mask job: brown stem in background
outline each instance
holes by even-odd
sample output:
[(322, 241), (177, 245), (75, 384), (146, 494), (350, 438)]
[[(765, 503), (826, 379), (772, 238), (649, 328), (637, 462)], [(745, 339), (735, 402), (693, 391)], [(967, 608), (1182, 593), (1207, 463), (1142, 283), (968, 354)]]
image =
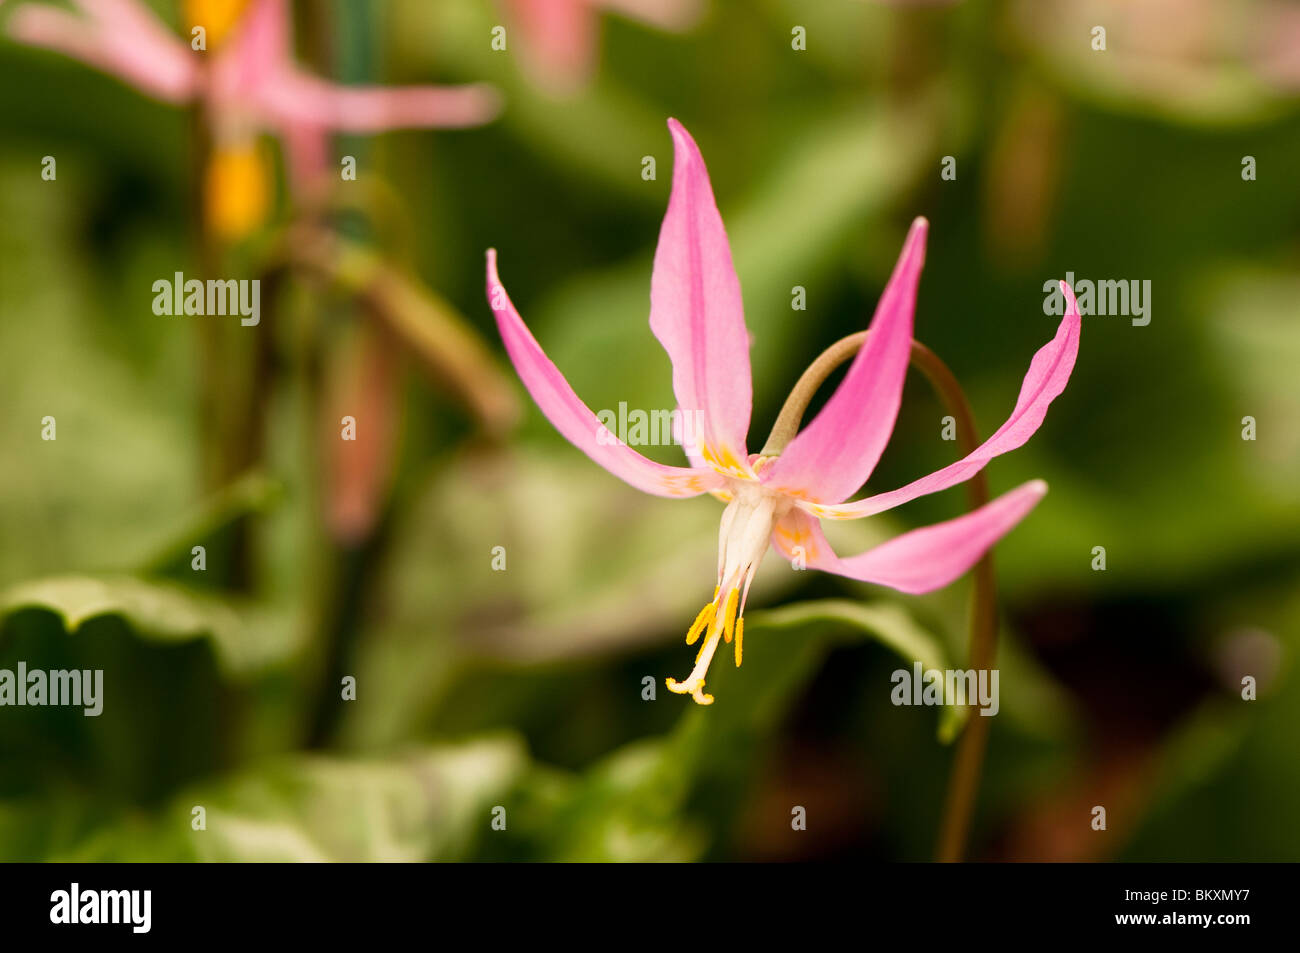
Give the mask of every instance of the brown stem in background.
[(404, 345), (439, 385), (447, 389), (467, 407), (488, 436), (499, 437), (513, 426), (521, 414), (516, 391), (483, 341), (446, 302), (363, 246), (319, 228), (303, 227), (290, 231), (278, 251), (285, 264), (318, 276), (365, 305), (369, 315), (384, 326), (393, 337)]
[[(214, 322), (200, 321), (197, 325), (198, 401), (200, 452), (205, 455), (200, 467), (205, 491), (214, 491), (220, 487), (216, 475), (222, 468), (214, 454), (221, 445), (221, 429), (218, 423), (221, 388), (221, 363), (218, 348), (218, 327)], [(204, 199), (204, 183), (212, 151), (212, 145), (205, 108), (201, 105), (191, 112), (191, 169), (190, 208), (197, 210), (194, 219), (194, 244), (199, 272), (203, 278), (215, 276), (220, 255), (207, 218)]]
[[(329, 541), (323, 554), (321, 598), (317, 623), (321, 636), (318, 687), (306, 741), (308, 748), (323, 748), (338, 734), (343, 708), (341, 693), (343, 676), (356, 674), (356, 648), (365, 608), (385, 545), (385, 529), (400, 410), (401, 371), (399, 345), (380, 322), (360, 322), (348, 330), (349, 338), (336, 342), (313, 383), (313, 407), (317, 408), (316, 443), (323, 478), (320, 486), (323, 517)], [(355, 418), (355, 439), (342, 441), (340, 429), (343, 415)]]
[[(969, 716), (957, 745), (935, 856), (940, 862), (954, 862), (962, 859), (978, 791), (982, 764), (988, 738), (989, 719)], [(809, 401), (831, 372), (857, 353), (870, 331), (862, 331), (844, 338), (829, 347), (804, 371), (782, 408), (761, 453), (765, 456), (779, 455), (798, 431)], [(970, 667), (977, 671), (991, 669), (996, 657), (996, 582), (990, 549), (973, 568), (974, 594), (970, 625)], [(910, 358), (912, 363), (927, 379), (957, 423), (958, 447), (963, 458), (980, 445), (972, 411), (956, 378), (940, 358), (922, 344), (913, 339)], [(990, 502), (986, 476), (982, 470), (966, 482), (968, 505), (972, 511)]]
[[(260, 464), (264, 448), (266, 415), (271, 396), (275, 360), (271, 314), (275, 307), (278, 273), (261, 274), (260, 321), (256, 326), (244, 326), (243, 320), (204, 314), (196, 325), (198, 407), (202, 489), (205, 495), (217, 494)], [(214, 195), (224, 195), (230, 184), (213, 185), (214, 164), (220, 155), (210, 103), (204, 95), (191, 113), (191, 208), (195, 210), (193, 220), (195, 263), (200, 281), (244, 276), (250, 268), (249, 250), (224, 231)], [(228, 527), (224, 546), (210, 556), (210, 570), (222, 584), (241, 590), (251, 590), (255, 579), (254, 521), (244, 516)]]
[[(320, 633), (320, 677), (305, 740), (310, 748), (323, 748), (335, 740), (341, 722), (340, 679), (353, 671), (360, 618), (386, 534), (400, 376), (399, 356), (409, 353), (434, 381), (461, 401), (487, 437), (498, 440), (517, 421), (520, 411), (515, 389), (486, 345), (455, 309), (387, 259), (308, 217), (286, 230), (283, 239), (275, 244), (265, 266), (272, 275), (292, 273), (341, 296), (367, 319), (353, 329), (354, 340), (343, 349), (352, 364), (343, 379), (327, 383), (324, 375), (337, 374), (339, 368), (313, 362), (311, 391), (320, 460), (326, 476), (321, 503), (329, 540), (319, 572), (324, 580), (316, 623)], [(356, 416), (358, 439), (339, 448), (340, 415)], [(321, 342), (317, 359), (327, 356)], [(347, 408), (335, 403), (342, 394)], [(325, 206), (311, 209), (319, 217)]]

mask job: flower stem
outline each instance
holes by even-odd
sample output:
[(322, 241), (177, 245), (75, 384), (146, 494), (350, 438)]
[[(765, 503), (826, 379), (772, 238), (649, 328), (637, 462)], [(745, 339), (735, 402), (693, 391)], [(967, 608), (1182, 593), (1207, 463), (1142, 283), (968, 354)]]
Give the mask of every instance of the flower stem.
[[(988, 740), (989, 719), (969, 716), (957, 745), (936, 850), (936, 860), (954, 863), (962, 858), (978, 792), (982, 763)], [(765, 456), (778, 456), (797, 433), (810, 400), (831, 372), (857, 353), (870, 331), (862, 331), (846, 337), (827, 348), (802, 374), (782, 408), (761, 453)], [(991, 552), (986, 552), (973, 569), (974, 592), (970, 623), (969, 665), (976, 671), (991, 669), (996, 659), (996, 585)], [(972, 411), (956, 378), (940, 358), (921, 343), (913, 340), (910, 361), (926, 378), (956, 422), (959, 452), (965, 457), (980, 445)], [(966, 482), (968, 505), (972, 511), (990, 501), (986, 476), (982, 470)]]
[(855, 355), (865, 340), (869, 331), (861, 331), (843, 338), (833, 344), (814, 360), (799, 378), (783, 406), (764, 446), (760, 452), (760, 456), (778, 456), (798, 432), (804, 414), (811, 399), (824, 381), (836, 368)]

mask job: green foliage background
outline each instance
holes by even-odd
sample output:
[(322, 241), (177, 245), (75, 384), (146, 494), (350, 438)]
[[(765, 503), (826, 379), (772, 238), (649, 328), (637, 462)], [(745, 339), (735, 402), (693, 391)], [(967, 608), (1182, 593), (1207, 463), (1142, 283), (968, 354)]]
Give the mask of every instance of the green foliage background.
[[(1242, 57), (1202, 65), (1205, 83), (1146, 88), (1122, 71), (1149, 37), (1112, 25), (1108, 52), (1092, 53), (1087, 33), (1011, 2), (899, 7), (853, 0), (713, 0), (698, 27), (676, 36), (603, 15), (601, 65), (591, 85), (566, 100), (543, 95), (487, 39), (500, 9), (476, 0), (296, 3), (302, 54), (322, 72), (392, 82), (492, 80), (505, 92), (503, 118), (480, 131), (401, 133), (343, 144), (398, 200), (396, 239), (375, 223), (394, 213), (378, 205), (346, 227), (436, 290), (504, 361), (483, 295), (483, 249), (499, 248), (503, 280), (542, 344), (591, 407), (672, 407), (668, 362), (646, 326), (651, 258), (671, 176), (670, 115), (698, 138), (731, 239), (751, 331), (759, 438), (802, 368), (828, 343), (866, 325), (913, 215), (932, 220), (916, 334), (954, 368), (987, 434), (1008, 415), (1030, 357), (1056, 326), (1042, 311), (1043, 282), (1065, 276), (1151, 280), (1152, 323), (1088, 317), (1074, 378), (1031, 443), (988, 467), (994, 493), (1042, 476), (1051, 494), (995, 551), (1002, 600), (1001, 693), (971, 851), (988, 859), (1300, 860), (1300, 686), (1294, 666), (1300, 643), (1300, 115), (1296, 93), (1267, 84)], [(425, 375), (402, 373), (391, 489), (377, 534), (359, 551), (340, 547), (322, 525), (314, 369), (366, 316), (345, 301), (291, 286), (270, 326), (279, 356), (259, 464), (228, 487), (204, 489), (198, 388), (201, 319), (152, 314), (152, 281), (195, 268), (189, 118), (79, 64), (4, 41), (0, 58), (0, 668), (104, 668), (107, 699), (99, 719), (68, 709), (0, 709), (0, 859), (485, 859), (926, 859), (932, 852), (951, 749), (951, 713), (891, 706), (889, 673), (914, 658), (964, 660), (968, 583), (917, 599), (769, 562), (754, 589), (743, 670), (719, 664), (705, 711), (661, 689), (692, 660), (680, 637), (711, 587), (718, 504), (645, 498), (582, 458), (531, 406), (505, 440), (485, 440), (460, 405)], [(910, 379), (897, 435), (871, 485), (886, 490), (949, 461), (938, 402)], [(956, 489), (837, 531), (844, 551), (961, 511)], [(190, 546), (208, 545), (218, 565), (236, 530), (252, 532), (255, 560), (237, 583), (189, 570)], [(314, 731), (330, 638), (338, 640), (359, 694)], [(1239, 699), (1242, 674), (1259, 678), (1259, 700)], [(40, 181), (40, 158), (58, 157), (57, 183)], [(1095, 804), (1108, 806), (1109, 831), (1089, 829)], [(790, 831), (791, 806), (807, 807), (808, 831)], [(791, 25), (807, 27), (808, 50), (790, 50)], [(58, 418), (58, 441), (39, 439), (43, 416)], [(792, 286), (807, 288), (808, 311), (790, 310)], [(192, 806), (207, 808), (207, 830), (191, 830)], [(1258, 180), (1242, 181), (1244, 155), (1257, 157)], [(1107, 548), (1107, 571), (1091, 570), (1093, 546)], [(508, 551), (507, 572), (490, 571), (496, 545)], [(1258, 440), (1241, 439), (1243, 416), (1257, 418)], [(642, 180), (642, 156), (657, 157), (658, 178)], [(957, 158), (955, 182), (938, 175), (947, 155)]]

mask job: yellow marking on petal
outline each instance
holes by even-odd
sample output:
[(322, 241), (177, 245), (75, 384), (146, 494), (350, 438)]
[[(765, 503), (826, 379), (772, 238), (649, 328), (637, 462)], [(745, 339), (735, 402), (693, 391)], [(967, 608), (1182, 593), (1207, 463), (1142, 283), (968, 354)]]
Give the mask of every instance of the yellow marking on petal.
[(723, 632), (725, 641), (730, 643), (732, 639), (739, 597), (739, 590), (734, 588), (729, 592), (725, 606), (723, 618)]
[(716, 603), (712, 602), (704, 607), (697, 616), (689, 630), (686, 637), (686, 645), (692, 645), (712, 621), (716, 612)]
[(819, 557), (819, 548), (814, 542), (813, 536), (801, 528), (797, 529), (791, 529), (782, 522), (778, 522), (774, 529), (774, 535), (779, 545), (786, 551), (787, 557), (790, 551), (797, 547), (803, 547), (805, 557), (814, 558)]
[(215, 49), (231, 32), (242, 16), (247, 6), (247, 0), (184, 0), (184, 21), (191, 27), (202, 26), (206, 34), (205, 39), (208, 51)]
[(707, 445), (702, 445), (699, 452), (700, 458), (716, 470), (735, 476), (750, 477), (751, 473), (745, 462), (741, 461), (729, 448), (716, 449)]
[(236, 241), (247, 236), (265, 220), (269, 204), (271, 170), (269, 159), (257, 141), (252, 138), (246, 142), (216, 146), (206, 172), (204, 186), (204, 202), (208, 222), (214, 234), (225, 241)]
[(743, 617), (736, 619), (735, 630), (735, 664), (738, 669), (741, 665), (742, 661), (743, 643)]

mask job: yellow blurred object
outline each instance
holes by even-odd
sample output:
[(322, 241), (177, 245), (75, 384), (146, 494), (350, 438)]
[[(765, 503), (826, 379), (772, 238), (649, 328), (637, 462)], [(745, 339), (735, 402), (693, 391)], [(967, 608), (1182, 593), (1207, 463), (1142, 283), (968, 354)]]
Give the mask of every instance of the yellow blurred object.
[(206, 220), (212, 233), (221, 240), (234, 241), (244, 238), (262, 224), (267, 215), (270, 189), (271, 163), (266, 151), (255, 138), (231, 145), (218, 144), (214, 149), (206, 173), (204, 185), (204, 204)]
[(247, 6), (247, 0), (184, 0), (185, 23), (190, 27), (202, 26), (206, 32), (206, 40), (209, 51), (213, 49), (225, 39), (242, 16)]

